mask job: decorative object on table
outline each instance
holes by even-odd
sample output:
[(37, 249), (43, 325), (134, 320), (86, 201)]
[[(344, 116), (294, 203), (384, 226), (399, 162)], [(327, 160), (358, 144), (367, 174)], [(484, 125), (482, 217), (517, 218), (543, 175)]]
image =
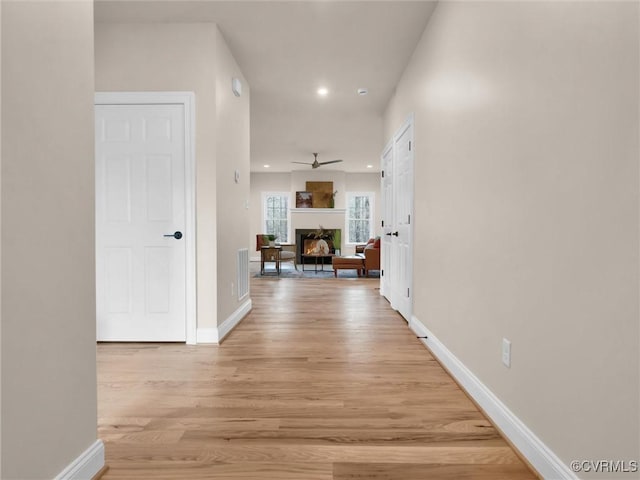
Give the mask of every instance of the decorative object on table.
[(334, 249), (338, 250), (338, 252), (341, 248), (341, 229), (337, 229), (333, 231), (333, 243)]
[(292, 163), (300, 164), (311, 165), (312, 169), (315, 169), (320, 167), (321, 166), (329, 164), (338, 163), (344, 161), (341, 159), (333, 160), (329, 161), (319, 162), (317, 158), (318, 157), (318, 153), (313, 153), (314, 157), (314, 161), (311, 163), (307, 162), (303, 162), (293, 161)]
[(313, 193), (308, 191), (296, 191), (296, 208), (313, 208)]
[(335, 196), (336, 196), (338, 192), (337, 190), (332, 193), (329, 203), (329, 208), (334, 208), (335, 206)]
[(333, 181), (306, 181), (306, 190), (313, 193), (313, 208), (331, 208), (331, 203), (333, 191)]
[(269, 234), (268, 233), (267, 238), (268, 236), (269, 246), (273, 247), (277, 244), (275, 242), (278, 237), (276, 237), (278, 236), (273, 234)]
[(310, 253), (317, 255), (327, 255), (330, 253), (329, 246), (326, 240), (322, 239), (319, 239), (315, 244)]

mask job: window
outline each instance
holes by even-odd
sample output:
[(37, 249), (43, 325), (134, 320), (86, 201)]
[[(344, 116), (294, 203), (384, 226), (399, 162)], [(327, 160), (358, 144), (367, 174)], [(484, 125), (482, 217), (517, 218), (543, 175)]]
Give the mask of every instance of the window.
[(347, 237), (347, 243), (366, 243), (368, 239), (372, 237), (373, 233), (373, 204), (374, 194), (371, 192), (358, 193), (350, 191), (347, 195), (347, 208), (346, 213), (347, 219), (346, 223)]
[(265, 192), (263, 195), (263, 205), (264, 233), (276, 235), (279, 242), (284, 243), (288, 243), (289, 221), (289, 200), (290, 196), (288, 192)]

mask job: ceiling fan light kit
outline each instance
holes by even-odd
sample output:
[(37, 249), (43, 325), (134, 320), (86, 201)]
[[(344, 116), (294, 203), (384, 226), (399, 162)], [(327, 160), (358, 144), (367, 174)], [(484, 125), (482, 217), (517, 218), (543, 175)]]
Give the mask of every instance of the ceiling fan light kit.
[(318, 153), (313, 153), (314, 157), (314, 162), (310, 163), (311, 162), (301, 162), (293, 161), (292, 163), (308, 165), (311, 165), (312, 169), (315, 169), (320, 167), (321, 166), (336, 163), (342, 162), (344, 160), (340, 159), (322, 162), (319, 162), (317, 159)]

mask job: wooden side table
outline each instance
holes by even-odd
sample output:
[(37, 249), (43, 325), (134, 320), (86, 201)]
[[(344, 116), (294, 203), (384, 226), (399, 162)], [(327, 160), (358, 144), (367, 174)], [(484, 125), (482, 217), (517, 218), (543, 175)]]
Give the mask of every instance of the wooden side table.
[(276, 270), (272, 273), (280, 274), (280, 254), (282, 250), (282, 246), (267, 246), (261, 246), (261, 275), (265, 275), (266, 272), (265, 267), (265, 262), (274, 262)]

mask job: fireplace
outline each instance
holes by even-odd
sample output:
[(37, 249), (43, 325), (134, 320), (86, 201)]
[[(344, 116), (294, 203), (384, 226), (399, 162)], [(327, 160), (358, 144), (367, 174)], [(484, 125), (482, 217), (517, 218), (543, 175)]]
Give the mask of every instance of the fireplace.
[(334, 254), (335, 252), (334, 238), (339, 238), (340, 230), (330, 230), (334, 233), (334, 237), (326, 237), (322, 239), (313, 238), (313, 234), (317, 233), (317, 229), (295, 229), (296, 249), (296, 261), (298, 264), (307, 263), (314, 263), (314, 258), (303, 258), (302, 254), (323, 253)]
[(329, 239), (326, 240), (322, 239), (311, 239), (305, 238), (303, 245), (302, 253), (307, 254), (322, 254), (326, 255), (335, 252), (331, 251), (334, 250), (333, 245), (333, 241)]

